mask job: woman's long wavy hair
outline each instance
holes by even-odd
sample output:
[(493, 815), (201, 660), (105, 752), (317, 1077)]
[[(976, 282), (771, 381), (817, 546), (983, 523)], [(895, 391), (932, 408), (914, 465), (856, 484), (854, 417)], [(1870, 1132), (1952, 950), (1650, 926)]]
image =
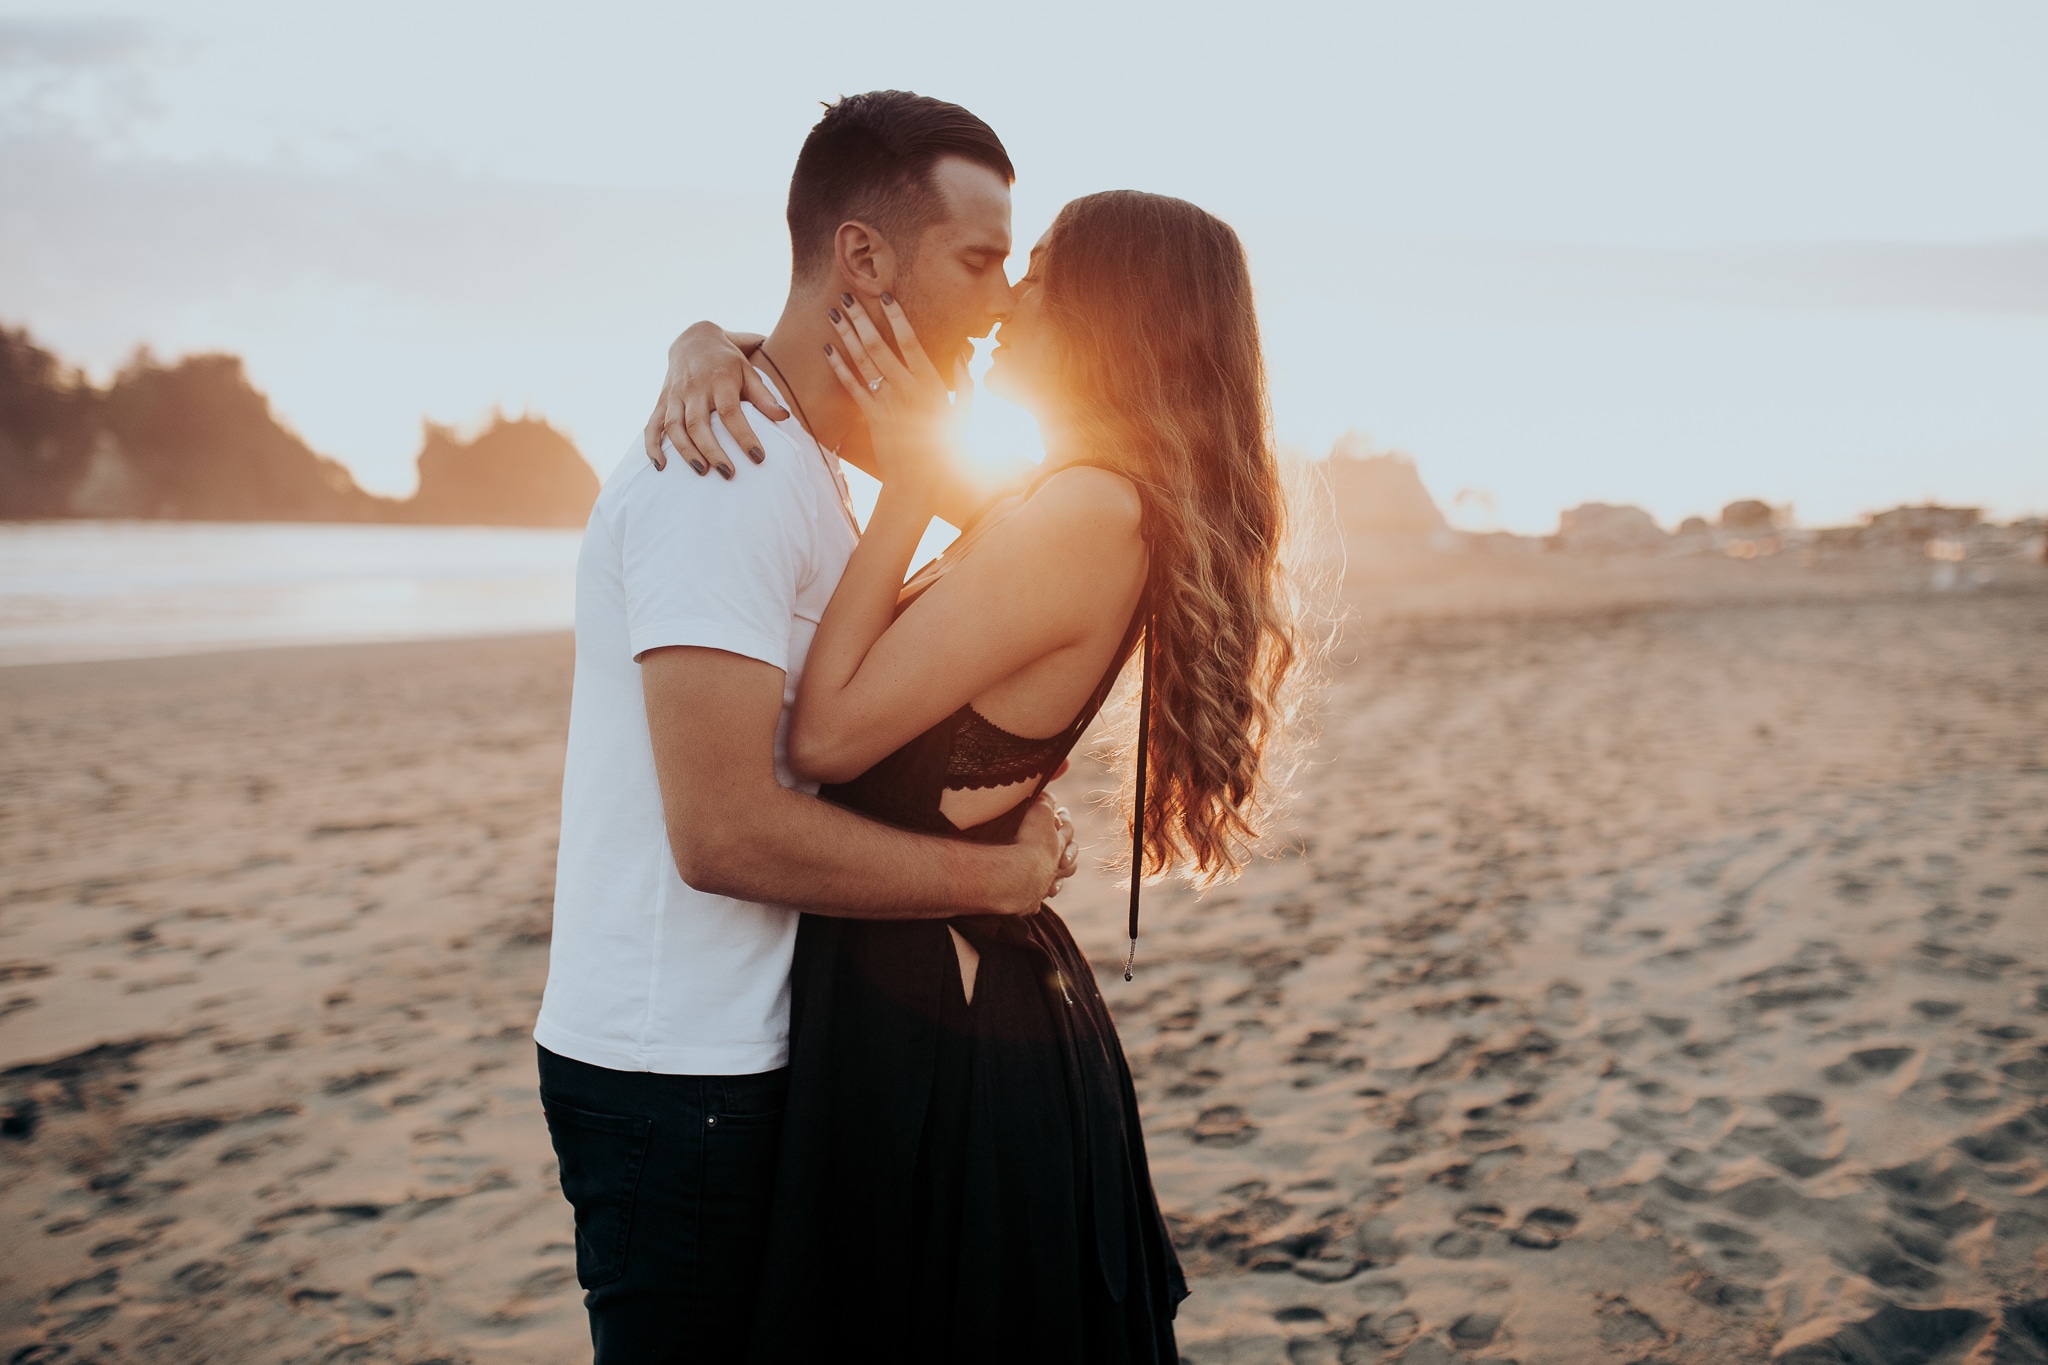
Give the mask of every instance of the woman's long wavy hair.
[(1306, 655), (1282, 558), (1288, 506), (1272, 435), (1263, 359), (1246, 254), (1232, 227), (1187, 201), (1141, 192), (1116, 190), (1067, 203), (1052, 227), (1040, 265), (1050, 374), (1076, 436), (1092, 456), (1131, 478), (1141, 491), (1151, 563), (1152, 692), (1143, 858), (1134, 878), (1179, 870), (1198, 886), (1235, 876), (1260, 836), (1277, 775), (1270, 761), (1294, 710), (1289, 683)]

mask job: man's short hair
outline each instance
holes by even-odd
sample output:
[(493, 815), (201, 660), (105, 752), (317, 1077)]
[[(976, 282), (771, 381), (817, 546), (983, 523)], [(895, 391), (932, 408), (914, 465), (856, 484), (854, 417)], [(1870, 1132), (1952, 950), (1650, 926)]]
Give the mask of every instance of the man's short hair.
[(944, 207), (932, 175), (942, 157), (958, 157), (989, 168), (1013, 184), (1015, 171), (1004, 147), (990, 126), (960, 106), (908, 92), (889, 90), (846, 96), (830, 106), (804, 142), (791, 182), (787, 206), (795, 278), (810, 278), (829, 263), (837, 227), (851, 219), (867, 223), (906, 248), (942, 216)]

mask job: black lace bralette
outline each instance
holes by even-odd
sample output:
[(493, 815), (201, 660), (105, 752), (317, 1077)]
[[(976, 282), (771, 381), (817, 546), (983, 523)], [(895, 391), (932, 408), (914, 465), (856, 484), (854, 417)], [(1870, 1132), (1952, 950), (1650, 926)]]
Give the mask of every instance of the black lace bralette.
[(978, 790), (999, 788), (1042, 777), (1056, 766), (1072, 746), (1072, 728), (1047, 738), (1026, 738), (1000, 728), (969, 705), (956, 714), (958, 724), (946, 765), (945, 788), (949, 790)]

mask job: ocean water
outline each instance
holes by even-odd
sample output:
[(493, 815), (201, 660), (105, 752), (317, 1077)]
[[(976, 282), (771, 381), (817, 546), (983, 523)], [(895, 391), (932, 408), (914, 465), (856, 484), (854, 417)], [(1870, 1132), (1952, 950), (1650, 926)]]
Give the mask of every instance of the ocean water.
[(268, 646), (543, 632), (569, 629), (573, 621), (574, 569), (581, 531), (452, 527), (84, 521), (0, 524), (0, 665), (104, 659)]

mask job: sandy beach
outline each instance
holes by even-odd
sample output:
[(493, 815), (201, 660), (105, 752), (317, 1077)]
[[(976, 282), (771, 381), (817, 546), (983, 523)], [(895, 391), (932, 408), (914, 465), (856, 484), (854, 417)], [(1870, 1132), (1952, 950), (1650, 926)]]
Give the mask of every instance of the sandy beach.
[[(1094, 869), (1057, 902), (1097, 964), (1137, 1077), (1157, 1183), (1195, 1292), (1181, 1312), (1182, 1353), (1193, 1362), (1833, 1362), (2048, 1362), (2048, 569), (2020, 564), (1935, 592), (1924, 560), (1813, 567), (1777, 560), (1436, 556), (1353, 545), (1348, 623), (1282, 852), (1217, 892), (1152, 891), (1135, 983), (1121, 981), (1121, 892)], [(545, 972), (570, 643), (551, 637), (251, 652), (0, 670), (0, 1215), (0, 1349), (7, 1360), (564, 1362), (588, 1353), (570, 1233), (535, 1092), (531, 1026)], [(1074, 806), (1107, 779), (1084, 763), (1062, 785)], [(1116, 831), (1092, 815), (1094, 850), (1114, 852)]]

